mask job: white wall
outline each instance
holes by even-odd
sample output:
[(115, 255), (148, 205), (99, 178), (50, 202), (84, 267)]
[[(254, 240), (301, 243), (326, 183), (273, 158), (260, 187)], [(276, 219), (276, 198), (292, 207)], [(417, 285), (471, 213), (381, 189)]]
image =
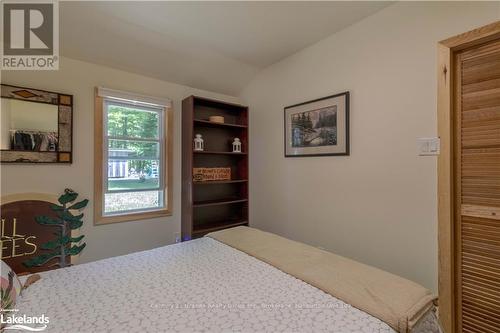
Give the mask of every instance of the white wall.
[[(174, 232), (180, 231), (181, 153), (181, 100), (192, 94), (221, 99), (231, 102), (238, 102), (238, 98), (198, 90), (183, 86), (88, 63), (65, 58), (62, 58), (59, 71), (2, 71), (2, 83), (29, 87), (70, 94), (74, 95), (74, 161), (72, 165), (1, 165), (1, 195), (17, 193), (36, 192), (59, 194), (68, 187), (79, 193), (81, 198), (88, 198), (92, 201), (85, 211), (85, 222), (81, 232), (86, 235), (87, 246), (81, 255), (80, 263), (156, 247), (174, 242)], [(174, 102), (174, 111), (173, 196), (173, 217), (143, 221), (94, 226), (92, 218), (93, 214), (93, 133), (94, 89), (96, 85), (148, 95), (171, 98)]]
[[(436, 45), (439, 40), (499, 20), (499, 3), (426, 3), (397, 3), (346, 29), (269, 67), (259, 74), (242, 93), (241, 99), (250, 106), (250, 133), (251, 225), (334, 251), (339, 254), (374, 265), (416, 281), (437, 291), (437, 162), (435, 157), (418, 157), (416, 147), (417, 137), (437, 136), (436, 105)], [(347, 157), (319, 157), (283, 158), (283, 107), (347, 90), (351, 91), (351, 155)]]

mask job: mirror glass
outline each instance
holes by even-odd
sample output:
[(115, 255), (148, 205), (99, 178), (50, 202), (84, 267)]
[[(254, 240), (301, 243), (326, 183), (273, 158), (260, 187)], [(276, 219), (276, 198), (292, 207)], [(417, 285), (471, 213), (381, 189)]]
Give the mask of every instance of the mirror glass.
[(1, 138), (0, 142), (2, 150), (29, 151), (37, 151), (41, 152), (46, 151), (57, 151), (58, 139), (58, 106), (53, 104), (34, 102), (9, 98), (1, 98), (1, 103), (0, 116), (1, 114), (0, 127)]

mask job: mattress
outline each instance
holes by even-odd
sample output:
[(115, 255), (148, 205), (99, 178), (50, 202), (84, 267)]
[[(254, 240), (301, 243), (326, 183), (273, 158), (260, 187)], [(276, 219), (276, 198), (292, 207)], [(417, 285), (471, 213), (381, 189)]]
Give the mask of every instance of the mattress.
[[(378, 319), (345, 303), (338, 299), (259, 260), (210, 238), (203, 238), (191, 241), (61, 269), (41, 273), (41, 279), (24, 291), (17, 305), (19, 312), (15, 315), (39, 316), (43, 314), (50, 319), (45, 332), (233, 332), (367, 332), (394, 333), (393, 329)], [(439, 327), (435, 314), (430, 311), (411, 333), (439, 333)]]

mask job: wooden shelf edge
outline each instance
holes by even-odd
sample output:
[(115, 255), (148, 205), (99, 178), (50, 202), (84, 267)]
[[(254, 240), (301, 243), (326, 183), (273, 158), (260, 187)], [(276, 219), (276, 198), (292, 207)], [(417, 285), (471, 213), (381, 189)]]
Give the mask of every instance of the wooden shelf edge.
[(246, 128), (249, 126), (245, 125), (228, 123), (219, 123), (206, 120), (199, 119), (195, 119), (192, 121), (196, 124), (215, 127), (225, 127), (242, 128)]
[(216, 154), (233, 155), (239, 155), (243, 156), (248, 154), (245, 152), (240, 153), (236, 152), (232, 152), (216, 151), (193, 151), (194, 154)]
[(238, 179), (240, 180), (234, 179), (236, 180), (231, 180), (213, 181), (193, 181), (193, 185), (207, 185), (224, 184), (239, 183), (243, 183), (248, 182), (248, 179)]
[(203, 201), (193, 202), (193, 207), (204, 207), (221, 205), (225, 205), (239, 203), (248, 201), (248, 199), (246, 198), (226, 198), (228, 199), (212, 200), (207, 200)]
[(236, 103), (223, 101), (210, 98), (193, 95), (191, 95), (191, 96), (195, 102), (198, 100), (212, 103), (217, 104), (223, 105), (227, 105), (238, 108), (245, 109), (245, 110), (248, 109), (248, 106)]
[(207, 224), (204, 228), (202, 224), (199, 229), (193, 228), (193, 230), (192, 234), (194, 235), (198, 235), (229, 228), (239, 226), (248, 225), (248, 221), (244, 220), (240, 220), (242, 221), (232, 222), (224, 224), (224, 222), (217, 223), (213, 223)]

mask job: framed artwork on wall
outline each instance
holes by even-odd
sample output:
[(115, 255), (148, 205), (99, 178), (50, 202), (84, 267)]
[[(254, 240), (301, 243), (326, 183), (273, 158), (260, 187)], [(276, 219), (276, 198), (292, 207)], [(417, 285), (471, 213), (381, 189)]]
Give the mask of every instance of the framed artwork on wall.
[(294, 105), (284, 107), (285, 153), (285, 157), (324, 156), (349, 155), (349, 92), (342, 93)]

